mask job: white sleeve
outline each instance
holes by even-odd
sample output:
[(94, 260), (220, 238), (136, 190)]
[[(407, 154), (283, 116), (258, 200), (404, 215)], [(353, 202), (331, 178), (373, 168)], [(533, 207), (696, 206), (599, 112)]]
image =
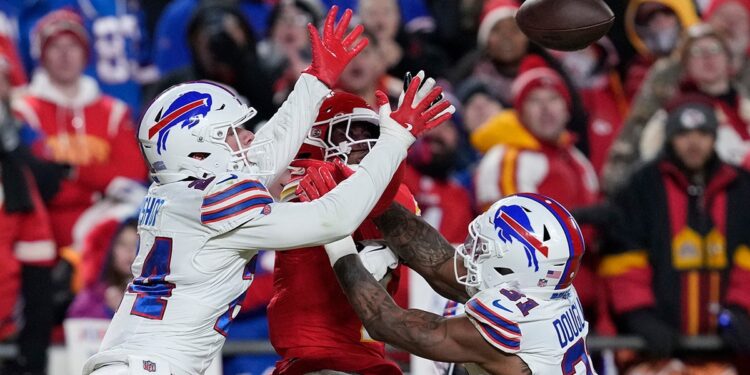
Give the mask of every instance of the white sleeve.
[(275, 181), (278, 177), (287, 167), (296, 154), (318, 114), (320, 106), (331, 90), (311, 74), (303, 73), (297, 81), (293, 90), (274, 116), (264, 125), (256, 133), (254, 142), (261, 144), (270, 140), (271, 144), (270, 150), (273, 161), (273, 175), (259, 176), (259, 180), (266, 186)]
[(281, 250), (326, 244), (335, 241), (351, 234), (369, 214), (401, 162), (406, 156), (406, 149), (415, 139), (404, 129), (402, 134), (387, 132), (382, 132), (378, 141), (371, 151), (363, 160), (354, 174), (318, 200), (304, 203), (287, 203), (281, 202), (270, 204), (267, 213), (244, 224), (235, 230), (225, 234), (223, 240), (232, 242), (242, 248)]

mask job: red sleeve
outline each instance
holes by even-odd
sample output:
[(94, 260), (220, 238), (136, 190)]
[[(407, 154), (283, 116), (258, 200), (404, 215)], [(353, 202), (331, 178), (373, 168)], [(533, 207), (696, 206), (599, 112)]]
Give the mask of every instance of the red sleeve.
[(109, 161), (105, 164), (101, 164), (79, 167), (76, 171), (75, 180), (83, 185), (87, 186), (95, 190), (101, 191), (105, 190), (108, 184), (117, 176), (127, 177), (139, 181), (145, 181), (147, 172), (143, 158), (137, 143), (137, 140), (130, 117), (129, 109), (123, 116), (121, 122), (118, 127), (118, 132), (116, 136), (110, 139), (111, 152)]
[(607, 293), (610, 297), (613, 310), (616, 314), (621, 314), (641, 308), (651, 307), (655, 305), (655, 300), (652, 288), (652, 271), (645, 251), (631, 251), (620, 254), (608, 255), (603, 258), (600, 267), (600, 273), (604, 279)]
[(31, 192), (32, 203), (35, 209), (31, 212), (23, 214), (21, 221), (18, 240), (14, 244), (14, 253), (17, 259), (23, 263), (38, 266), (52, 266), (57, 258), (57, 250), (54, 242), (52, 236), (49, 217), (36, 188), (36, 185), (30, 173), (25, 173)]
[(746, 311), (750, 312), (750, 289), (748, 289), (746, 285), (750, 285), (750, 270), (744, 268), (738, 265), (735, 265), (730, 272), (728, 287), (725, 304), (730, 305), (737, 305), (744, 308)]
[(18, 87), (27, 83), (27, 78), (16, 48), (12, 40), (5, 36), (0, 36), (0, 53), (8, 60), (9, 70), (9, 78), (10, 84), (14, 87)]

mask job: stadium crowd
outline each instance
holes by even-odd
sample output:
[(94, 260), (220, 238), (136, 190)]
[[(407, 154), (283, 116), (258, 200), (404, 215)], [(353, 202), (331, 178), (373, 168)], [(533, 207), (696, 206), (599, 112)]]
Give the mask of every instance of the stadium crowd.
[[(453, 119), (419, 140), (409, 151), (404, 179), (425, 219), (454, 244), (463, 243), (470, 220), (503, 196), (534, 191), (552, 197), (569, 209), (583, 226), (587, 253), (574, 283), (595, 335), (635, 334), (647, 340), (647, 351), (618, 350), (609, 362), (599, 357), (597, 367), (613, 366), (632, 373), (750, 373), (750, 239), (750, 0), (608, 0), (617, 18), (609, 35), (584, 50), (568, 52), (546, 50), (530, 42), (515, 24), (516, 0), (111, 0), (58, 0), (28, 1), (0, 0), (0, 248), (2, 284), (0, 288), (0, 341), (18, 344), (18, 354), (0, 366), (1, 374), (45, 374), (47, 346), (66, 341), (65, 319), (111, 318), (132, 276), (129, 269), (137, 250), (136, 220), (149, 180), (135, 134), (140, 115), (158, 93), (179, 82), (208, 79), (232, 86), (258, 113), (250, 126), (260, 127), (277, 110), (312, 57), (306, 24), (319, 24), (330, 5), (354, 8), (371, 44), (344, 71), (337, 88), (357, 95), (376, 108), (375, 90), (383, 90), (395, 105), (406, 73), (424, 70), (444, 87), (457, 112)], [(257, 263), (256, 276), (228, 339), (268, 339), (266, 308), (274, 293), (273, 253), (264, 253)], [(224, 374), (261, 373), (279, 358), (271, 354), (224, 358)], [(718, 335), (725, 346), (718, 352), (687, 352), (678, 344), (681, 336)], [(408, 304), (408, 277), (402, 275), (396, 301)]]

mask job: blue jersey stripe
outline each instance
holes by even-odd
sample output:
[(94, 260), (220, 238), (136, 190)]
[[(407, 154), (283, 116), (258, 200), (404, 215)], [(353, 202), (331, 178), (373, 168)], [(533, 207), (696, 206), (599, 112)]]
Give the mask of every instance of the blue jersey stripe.
[(521, 335), (521, 331), (517, 324), (508, 321), (481, 305), (476, 299), (472, 299), (467, 305), (472, 311), (490, 321), (505, 329), (510, 332)]
[(248, 200), (232, 206), (216, 212), (203, 214), (201, 216), (201, 221), (203, 222), (220, 220), (238, 213), (253, 206), (268, 204), (273, 203), (273, 199), (269, 197), (261, 197)]
[(203, 202), (203, 206), (207, 206), (215, 203), (247, 190), (254, 188), (259, 188), (265, 191), (265, 187), (261, 183), (257, 181), (247, 181), (234, 186), (222, 192), (216, 193), (204, 198)]
[(484, 332), (489, 335), (492, 340), (498, 343), (503, 346), (507, 347), (511, 349), (520, 349), (520, 341), (517, 339), (510, 339), (505, 337), (498, 332), (497, 332), (495, 328), (491, 326), (481, 322), (478, 323), (482, 326)]

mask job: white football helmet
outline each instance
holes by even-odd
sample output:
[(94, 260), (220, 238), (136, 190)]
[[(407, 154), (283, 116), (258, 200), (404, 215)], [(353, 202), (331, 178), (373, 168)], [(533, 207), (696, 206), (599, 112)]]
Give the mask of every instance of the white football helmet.
[[(270, 141), (260, 142), (253, 141), (249, 147), (242, 148), (235, 130), (256, 115), (257, 111), (243, 103), (234, 91), (227, 87), (211, 81), (195, 81), (174, 86), (164, 91), (150, 104), (141, 121), (138, 132), (138, 138), (152, 177), (159, 185), (182, 180), (189, 177), (203, 178), (229, 171), (242, 171), (258, 175), (269, 174), (274, 170), (271, 164)], [(227, 134), (232, 134), (236, 139), (240, 149), (233, 152), (226, 140)]]
[[(465, 285), (470, 294), (506, 283), (514, 284), (524, 293), (547, 299), (563, 298), (568, 295), (573, 280), (577, 273), (584, 251), (584, 241), (578, 224), (564, 207), (550, 198), (537, 194), (525, 193), (506, 197), (498, 201), (469, 225), (469, 234), (465, 243), (457, 247), (454, 268), (458, 282)], [(468, 274), (460, 275), (457, 267), (460, 260), (466, 268)]]

